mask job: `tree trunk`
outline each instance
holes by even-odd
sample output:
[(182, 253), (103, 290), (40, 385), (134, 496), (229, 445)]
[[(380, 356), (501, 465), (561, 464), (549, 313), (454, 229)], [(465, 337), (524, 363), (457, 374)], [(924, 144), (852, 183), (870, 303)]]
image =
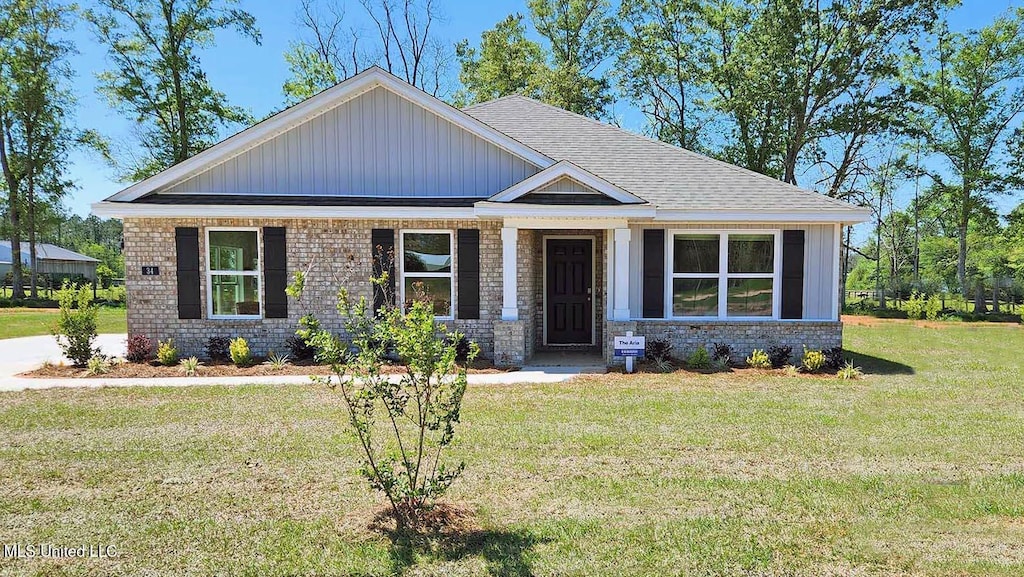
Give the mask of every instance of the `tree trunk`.
[[(37, 298), (37, 281), (38, 277), (37, 266), (36, 229), (35, 214), (35, 191), (34, 187), (35, 181), (34, 177), (35, 165), (34, 161), (30, 158), (29, 162), (27, 178), (27, 192), (26, 196), (28, 212), (28, 237), (30, 248), (30, 295), (32, 299)], [(31, 139), (29, 139), (29, 149), (31, 152)]]
[(993, 283), (993, 291), (992, 295), (993, 299), (992, 313), (1000, 313), (999, 295), (998, 278), (994, 278)]
[(969, 285), (967, 281), (966, 274), (967, 240), (967, 223), (962, 221), (958, 230), (959, 242), (958, 253), (957, 274), (959, 282), (961, 286), (961, 291), (965, 299), (970, 297)]
[(0, 163), (8, 190), (8, 214), (10, 225), (12, 292), (11, 299), (24, 298), (23, 283), (23, 275), (21, 257), (21, 244), (20, 240), (21, 228), (18, 193), (19, 183), (10, 165), (7, 153), (7, 138), (8, 132), (6, 123), (0, 122)]
[(974, 314), (983, 314), (987, 313), (987, 309), (983, 282), (979, 279), (975, 285), (975, 289)]

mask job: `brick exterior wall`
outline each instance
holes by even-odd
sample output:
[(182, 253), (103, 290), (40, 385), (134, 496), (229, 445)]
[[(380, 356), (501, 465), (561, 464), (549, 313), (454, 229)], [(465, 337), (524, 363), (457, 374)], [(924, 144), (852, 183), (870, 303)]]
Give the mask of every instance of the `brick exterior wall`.
[[(155, 340), (173, 339), (183, 355), (201, 355), (210, 336), (245, 336), (255, 354), (263, 355), (272, 350), (283, 352), (285, 340), (293, 334), (303, 313), (315, 312), (327, 330), (343, 333), (343, 320), (336, 309), (337, 291), (346, 287), (354, 298), (372, 298), (370, 283), (372, 258), (371, 229), (387, 227), (396, 231), (396, 249), (401, 229), (455, 230), (463, 227), (480, 229), (480, 319), (445, 322), (479, 343), (483, 357), (514, 367), (526, 363), (543, 344), (543, 237), (554, 235), (593, 235), (595, 243), (595, 270), (594, 295), (596, 341), (606, 360), (612, 362), (612, 337), (630, 330), (649, 339), (666, 337), (674, 343), (676, 355), (684, 356), (701, 344), (725, 342), (733, 346), (737, 357), (748, 355), (753, 348), (764, 348), (776, 344), (791, 345), (796, 353), (804, 347), (823, 348), (841, 345), (843, 328), (840, 322), (744, 321), (729, 322), (649, 321), (614, 322), (606, 320), (606, 230), (519, 230), (518, 299), (520, 321), (500, 321), (502, 293), (501, 222), (484, 220), (412, 220), (266, 219), (126, 219), (124, 225), (129, 334), (143, 334)], [(213, 227), (260, 227), (279, 226), (286, 227), (288, 271), (308, 270), (305, 294), (301, 302), (290, 300), (287, 319), (241, 320), (207, 319), (206, 229)], [(175, 231), (175, 226), (199, 227), (201, 290), (204, 319), (182, 320), (177, 318)], [(141, 266), (160, 266), (160, 276), (141, 276)], [(455, 258), (455, 295), (459, 262)]]
[[(485, 357), (492, 358), (494, 321), (500, 318), (502, 284), (500, 222), (476, 220), (349, 220), (321, 219), (129, 219), (124, 222), (126, 281), (128, 300), (128, 330), (130, 334), (144, 334), (155, 340), (173, 339), (183, 355), (201, 355), (209, 336), (244, 336), (256, 354), (262, 355), (273, 349), (283, 353), (285, 340), (294, 334), (300, 317), (307, 312), (315, 312), (328, 330), (343, 332), (343, 319), (336, 309), (337, 291), (344, 286), (354, 298), (373, 296), (369, 282), (372, 262), (371, 229), (390, 228), (396, 230), (396, 250), (400, 229), (455, 230), (459, 228), (480, 229), (481, 270), (480, 275), (480, 319), (447, 321), (449, 328), (462, 331), (478, 342)], [(213, 227), (259, 227), (282, 226), (286, 228), (289, 272), (310, 269), (302, 302), (289, 300), (288, 319), (238, 320), (207, 319), (206, 252), (206, 229)], [(204, 319), (186, 320), (177, 319), (175, 227), (199, 227), (201, 288)], [(141, 276), (141, 266), (160, 266), (160, 276)], [(458, 289), (457, 258), (455, 264), (455, 295)]]

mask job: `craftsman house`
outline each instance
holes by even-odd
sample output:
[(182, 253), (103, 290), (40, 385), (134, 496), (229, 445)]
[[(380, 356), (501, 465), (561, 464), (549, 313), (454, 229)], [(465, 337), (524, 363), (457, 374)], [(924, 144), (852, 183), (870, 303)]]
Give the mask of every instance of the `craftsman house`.
[[(342, 329), (334, 302), (339, 286), (371, 299), (375, 246), (394, 251), (394, 290), (400, 304), (416, 289), (427, 291), (438, 317), (480, 343), (483, 354), (504, 365), (524, 365), (537, 351), (573, 348), (592, 351), (612, 363), (611, 338), (626, 332), (671, 339), (681, 355), (701, 344), (730, 343), (739, 355), (775, 344), (824, 348), (842, 343), (838, 305), (840, 227), (867, 219), (867, 210), (517, 95), (458, 110), (375, 67), (339, 84), (93, 206), (94, 214), (124, 219), (129, 331), (158, 339), (173, 338), (185, 354), (200, 354), (209, 335), (246, 336), (257, 353), (280, 350), (305, 312), (316, 312), (329, 328)], [(310, 270), (302, 302), (287, 299), (284, 287), (295, 270)]]

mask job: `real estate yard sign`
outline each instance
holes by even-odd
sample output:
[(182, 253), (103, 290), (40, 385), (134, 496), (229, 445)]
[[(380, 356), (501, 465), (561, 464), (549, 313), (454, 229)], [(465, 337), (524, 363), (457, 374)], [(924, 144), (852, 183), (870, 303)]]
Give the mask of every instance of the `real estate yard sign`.
[(635, 357), (643, 357), (646, 345), (646, 337), (642, 336), (634, 336), (631, 331), (627, 331), (626, 336), (615, 336), (613, 342), (614, 356), (625, 357), (626, 361), (626, 369), (630, 374), (633, 370), (633, 361)]

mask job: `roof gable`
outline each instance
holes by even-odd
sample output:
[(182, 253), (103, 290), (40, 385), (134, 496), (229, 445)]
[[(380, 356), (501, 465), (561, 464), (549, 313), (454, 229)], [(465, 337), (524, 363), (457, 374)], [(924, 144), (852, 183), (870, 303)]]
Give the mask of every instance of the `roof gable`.
[(581, 194), (586, 195), (601, 195), (621, 204), (644, 204), (646, 201), (568, 161), (563, 160), (509, 187), (487, 200), (491, 202), (515, 202), (532, 195), (555, 196), (560, 194), (577, 197)]
[(185, 161), (111, 196), (107, 201), (132, 201), (150, 193), (303, 194), (426, 196), (487, 196), (553, 163), (551, 159), (470, 116), (381, 70), (376, 66), (227, 139)]

